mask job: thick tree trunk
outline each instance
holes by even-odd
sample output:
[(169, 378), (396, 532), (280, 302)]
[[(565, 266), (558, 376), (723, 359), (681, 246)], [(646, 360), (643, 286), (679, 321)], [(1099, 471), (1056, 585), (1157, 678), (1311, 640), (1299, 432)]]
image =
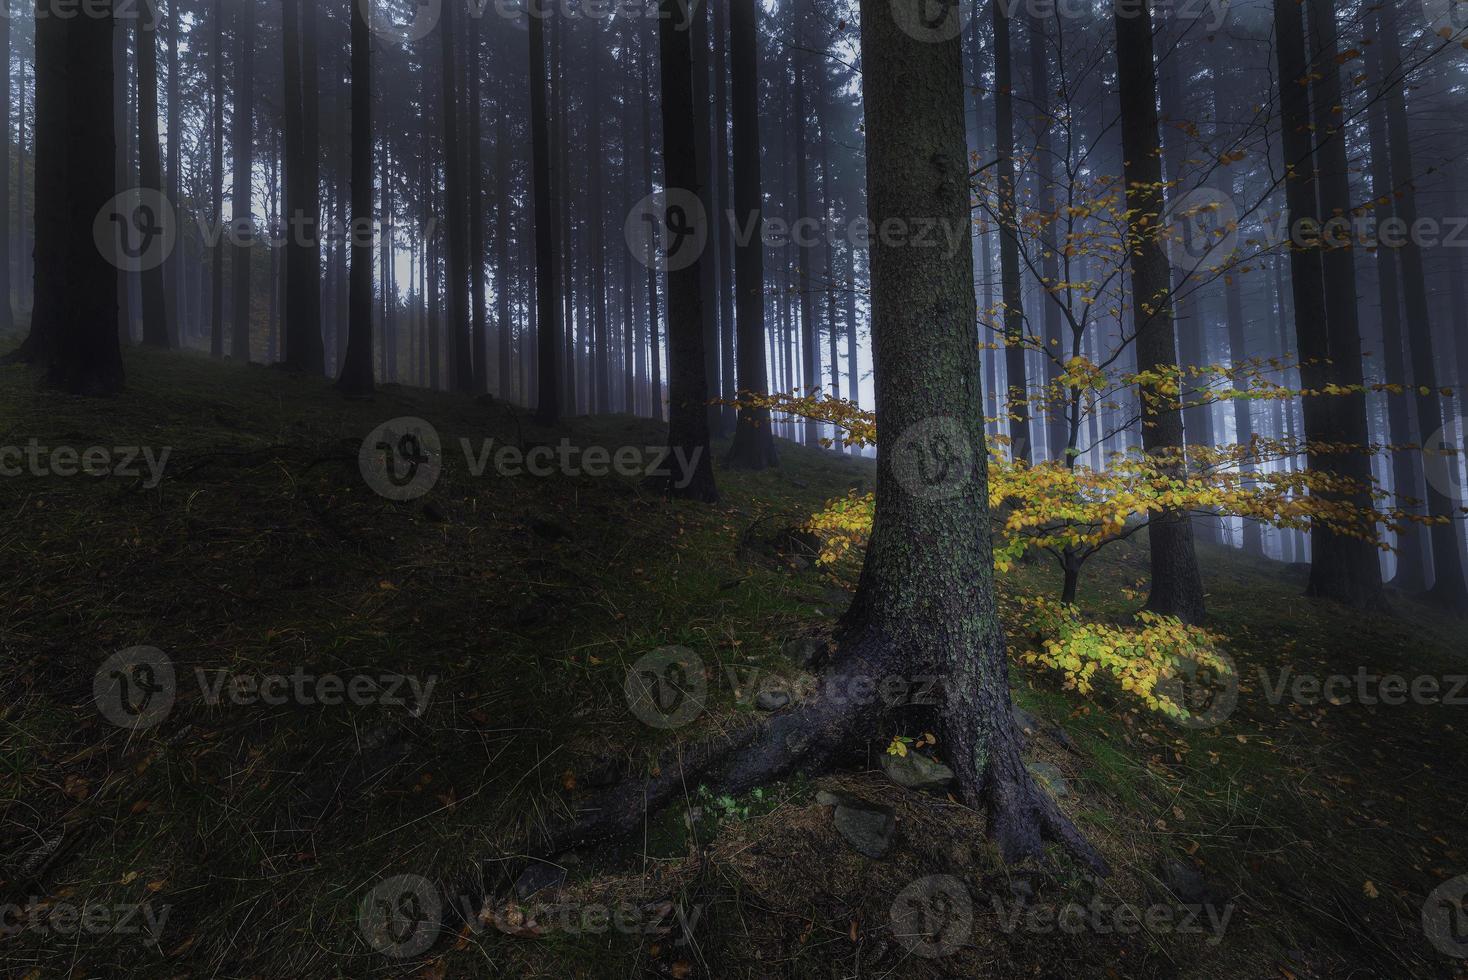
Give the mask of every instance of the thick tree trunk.
[[(745, 240), (735, 246), (735, 291), (738, 332), (738, 382), (740, 397), (768, 395), (765, 341), (764, 280), (762, 234), (762, 188), (759, 129), (759, 60), (756, 0), (732, 0), (730, 14), (734, 195), (733, 209), (740, 227), (752, 221)], [(729, 467), (758, 470), (778, 464), (769, 410), (748, 405), (739, 410), (733, 441), (725, 462)]]
[[(1422, 250), (1410, 233), (1400, 249), (1402, 281), (1411, 355), (1419, 445), (1425, 445), (1436, 434), (1447, 447), (1453, 444), (1445, 430), (1437, 377), (1437, 359), (1430, 322)], [(1396, 197), (1396, 211), (1408, 228), (1416, 227), (1417, 216), (1409, 126), (1401, 74), (1396, 8), (1389, 2), (1378, 11), (1379, 34), (1385, 49), (1385, 77), (1400, 80), (1386, 92), (1386, 101), (1392, 171), (1403, 184)], [(1436, 521), (1429, 530), (1435, 580), (1428, 594), (1435, 602), (1468, 613), (1468, 587), (1457, 543), (1457, 520), (1462, 515), (1437, 480), (1427, 480), (1427, 512)], [(1452, 455), (1444, 463), (1456, 469), (1459, 460)], [(1347, 356), (1338, 353), (1332, 345), (1332, 357)], [(1312, 0), (1324, 4), (1329, 10), (1329, 0)]]
[[(1284, 157), (1292, 177), (1285, 182), (1291, 228), (1319, 218), (1315, 148), (1312, 144), (1310, 93), (1305, 82), (1310, 69), (1306, 61), (1301, 10), (1292, 0), (1276, 0), (1274, 6)], [(1333, 380), (1328, 369), (1334, 353), (1335, 328), (1328, 321), (1347, 299), (1336, 295), (1334, 307), (1329, 312), (1323, 266), (1318, 248), (1291, 248), (1291, 281), (1302, 387), (1318, 391)], [(1382, 595), (1379, 565), (1373, 548), (1355, 539), (1318, 527), (1312, 529), (1311, 575), (1306, 594), (1335, 599), (1354, 607), (1379, 605)], [(1360, 414), (1360, 403), (1338, 404), (1348, 396), (1314, 396), (1301, 400), (1306, 439), (1317, 449), (1309, 457), (1310, 468), (1349, 479), (1361, 478), (1352, 455), (1326, 452), (1322, 448), (1348, 441), (1352, 435), (1341, 428), (1340, 417), (1347, 411)], [(1350, 328), (1354, 332), (1354, 293), (1350, 294)], [(1354, 344), (1359, 383), (1359, 336)], [(1324, 75), (1333, 74), (1336, 66), (1328, 62)], [(1346, 178), (1343, 166), (1336, 180)]]
[[(1142, 372), (1174, 368), (1178, 363), (1171, 316), (1171, 270), (1158, 233), (1163, 202), (1151, 17), (1144, 0), (1119, 0), (1115, 15), (1126, 203), (1129, 219), (1135, 347), (1138, 367)], [(1152, 515), (1149, 525), (1151, 588), (1147, 608), (1194, 624), (1204, 618), (1204, 594), (1194, 549), (1191, 524), (1186, 513), (1168, 510)], [(1155, 391), (1142, 391), (1142, 438), (1144, 449), (1163, 458), (1166, 465), (1184, 469), (1182, 415), (1176, 400)]]
[[(685, 480), (676, 473), (666, 481), (669, 495), (709, 502), (718, 500), (709, 445), (708, 379), (706, 371), (701, 264), (707, 259), (698, 258), (690, 266), (668, 272), (668, 326), (670, 395), (669, 448), (692, 466), (691, 476)], [(695, 144), (699, 132), (694, 120), (692, 64), (688, 32), (680, 26), (679, 0), (660, 0), (659, 44), (664, 142), (665, 184), (670, 195), (695, 196), (701, 179)]]
[(285, 167), (285, 207), (286, 215), (284, 364), (288, 370), (321, 376), (325, 370), (320, 323), (319, 174), (319, 135), (314, 0), (283, 0)]
[(350, 16), (351, 133), (350, 139), (351, 199), (349, 296), (346, 353), (337, 386), (348, 396), (369, 397), (374, 391), (373, 362), (373, 249), (372, 236), (373, 200), (371, 35), (366, 13), (354, 6)]
[[(105, 0), (89, 9), (96, 16), (79, 16), (63, 20), (58, 35), (47, 40), (46, 59), (59, 56), (59, 63), (47, 66), (45, 81), (63, 83), (63, 91), (45, 99), (46, 110), (60, 113), (60, 118), (43, 122), (47, 130), (59, 137), (45, 166), (59, 169), (58, 178), (45, 186), (56, 198), (44, 201), (44, 220), (57, 222), (52, 232), (57, 249), (51, 256), (61, 264), (49, 272), (61, 286), (61, 295), (54, 299), (56, 316), (46, 329), (45, 362), (47, 383), (77, 395), (110, 395), (122, 390), (124, 377), (117, 326), (117, 268), (97, 246), (93, 234), (94, 220), (116, 194), (115, 145), (113, 122), (113, 24), (111, 3)], [(38, 221), (43, 202), (38, 200)]]

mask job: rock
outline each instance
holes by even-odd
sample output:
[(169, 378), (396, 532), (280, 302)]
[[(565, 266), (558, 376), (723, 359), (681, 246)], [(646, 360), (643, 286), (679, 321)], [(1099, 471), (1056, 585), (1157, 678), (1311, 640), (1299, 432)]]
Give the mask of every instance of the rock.
[(1169, 857), (1162, 860), (1159, 866), (1158, 876), (1164, 887), (1180, 904), (1187, 905), (1219, 904), (1219, 896), (1216, 890), (1194, 866), (1177, 858)]
[(823, 641), (809, 636), (796, 638), (786, 642), (782, 648), (782, 653), (785, 657), (803, 668), (815, 668), (827, 653), (827, 644)]
[(565, 870), (555, 865), (544, 862), (534, 862), (525, 869), (516, 881), (514, 886), (517, 896), (523, 901), (548, 888), (559, 888), (566, 878)]
[(1031, 773), (1051, 795), (1057, 799), (1062, 799), (1070, 795), (1070, 787), (1068, 781), (1058, 768), (1051, 764), (1043, 762), (1031, 762), (1026, 765)]
[(1011, 878), (1008, 884), (1010, 893), (1015, 900), (1022, 905), (1026, 905), (1033, 901), (1036, 892), (1033, 885), (1027, 878)]
[(791, 697), (787, 691), (779, 689), (768, 689), (759, 692), (756, 699), (756, 706), (762, 711), (774, 711), (784, 707), (790, 703)]
[(1017, 728), (1026, 735), (1032, 736), (1042, 731), (1041, 724), (1035, 716), (1016, 705), (1011, 708)]
[(815, 798), (818, 804), (827, 806), (846, 805), (858, 807), (868, 806), (865, 801), (846, 793), (822, 789), (817, 792)]
[(839, 804), (835, 807), (833, 818), (836, 829), (855, 850), (868, 858), (879, 859), (884, 855), (890, 846), (895, 828), (895, 813), (892, 809), (868, 804), (857, 806)]
[(906, 756), (883, 754), (880, 764), (887, 777), (899, 785), (916, 790), (940, 789), (953, 781), (955, 775), (950, 768), (911, 750)]

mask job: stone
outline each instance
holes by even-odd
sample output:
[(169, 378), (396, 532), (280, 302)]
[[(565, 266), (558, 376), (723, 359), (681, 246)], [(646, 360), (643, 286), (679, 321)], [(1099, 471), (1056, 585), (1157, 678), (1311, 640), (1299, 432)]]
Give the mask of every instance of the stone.
[(827, 646), (825, 642), (814, 637), (805, 636), (795, 638), (786, 642), (782, 648), (782, 653), (785, 657), (803, 668), (811, 668), (817, 665), (826, 653)]
[(1070, 795), (1071, 790), (1068, 781), (1060, 770), (1052, 764), (1043, 762), (1031, 762), (1026, 765), (1031, 773), (1051, 795), (1057, 799), (1062, 799)]
[(516, 880), (514, 887), (517, 896), (523, 901), (548, 888), (559, 888), (567, 878), (565, 870), (553, 864), (537, 861), (529, 865)]
[(833, 813), (834, 825), (843, 838), (858, 852), (869, 858), (880, 859), (889, 849), (895, 829), (895, 812), (888, 808), (871, 805), (853, 806), (844, 804), (837, 804)]
[(919, 753), (910, 751), (904, 756), (886, 754), (882, 756), (880, 764), (887, 777), (899, 785), (916, 790), (940, 789), (951, 783), (955, 777), (952, 769)]
[(1041, 724), (1033, 714), (1016, 705), (1012, 709), (1013, 715), (1016, 725), (1023, 734), (1032, 736), (1042, 731)]
[(774, 711), (784, 707), (790, 703), (791, 697), (787, 691), (779, 689), (760, 690), (756, 698), (756, 706), (763, 711)]

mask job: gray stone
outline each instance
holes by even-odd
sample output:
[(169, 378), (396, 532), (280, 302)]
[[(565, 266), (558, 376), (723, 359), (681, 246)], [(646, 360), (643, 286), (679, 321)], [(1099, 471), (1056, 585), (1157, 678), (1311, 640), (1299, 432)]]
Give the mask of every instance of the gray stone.
[(517, 896), (523, 901), (548, 888), (559, 888), (566, 880), (566, 873), (564, 869), (549, 863), (537, 861), (529, 865), (516, 880), (514, 887)]
[(861, 807), (838, 804), (833, 813), (834, 824), (837, 830), (856, 851), (871, 859), (880, 859), (890, 846), (895, 828), (895, 814), (890, 808), (880, 808), (869, 804)]
[(1051, 764), (1043, 762), (1031, 762), (1026, 765), (1031, 773), (1052, 796), (1058, 799), (1062, 799), (1070, 795), (1070, 787), (1068, 781), (1058, 768)]
[(940, 789), (951, 783), (955, 776), (950, 768), (911, 750), (905, 756), (884, 754), (881, 759), (881, 767), (888, 778), (899, 785), (916, 790)]
[(1015, 705), (1012, 710), (1016, 725), (1022, 733), (1032, 736), (1042, 732), (1041, 724), (1035, 716), (1019, 706)]
[(826, 651), (826, 643), (813, 637), (806, 636), (793, 639), (785, 643), (782, 648), (782, 654), (787, 658), (802, 667), (807, 668), (815, 666), (822, 658)]
[(762, 711), (774, 711), (784, 707), (790, 703), (791, 697), (787, 691), (780, 689), (761, 690), (756, 697), (756, 706)]

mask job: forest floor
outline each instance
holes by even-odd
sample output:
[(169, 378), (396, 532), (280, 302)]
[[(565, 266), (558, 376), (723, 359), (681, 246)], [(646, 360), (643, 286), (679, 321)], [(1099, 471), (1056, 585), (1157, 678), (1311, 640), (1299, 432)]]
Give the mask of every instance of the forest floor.
[[(1463, 624), (1398, 595), (1389, 614), (1367, 617), (1303, 597), (1296, 570), (1214, 547), (1201, 548), (1212, 620), (1241, 674), (1238, 708), (1221, 726), (1185, 729), (1115, 693), (1069, 693), (1052, 673), (1015, 664), (1015, 698), (1035, 719), (1029, 753), (1114, 871), (1098, 883), (1059, 854), (1050, 868), (1005, 868), (983, 840), (983, 819), (938, 793), (901, 789), (879, 767), (891, 733), (874, 731), (842, 774), (796, 779), (732, 800), (689, 785), (687, 805), (653, 817), (643, 839), (565, 857), (566, 881), (404, 959), (372, 950), (358, 918), (367, 895), (390, 875), (464, 882), (478, 864), (523, 853), (527, 832), (588, 801), (620, 771), (646, 771), (657, 752), (756, 710), (754, 687), (801, 673), (787, 652), (828, 637), (854, 585), (850, 568), (813, 565), (780, 541), (827, 500), (872, 483), (874, 463), (782, 442), (778, 472), (719, 473), (721, 505), (669, 504), (626, 477), (473, 475), (458, 440), (644, 447), (662, 443), (660, 425), (624, 416), (573, 419), (552, 434), (506, 405), (388, 385), (370, 402), (344, 401), (326, 383), (184, 355), (127, 351), (128, 393), (94, 402), (43, 391), (23, 368), (0, 368), (0, 446), (170, 448), (163, 475), (0, 477), (0, 842), (0, 971), (12, 976), (837, 977), (1451, 977), (1466, 961), (1444, 957), (1423, 934), (1423, 903), (1438, 884), (1468, 871), (1468, 689), (1457, 704), (1307, 704), (1268, 696), (1284, 677), (1369, 674), (1447, 677), (1468, 673)], [(443, 439), (443, 476), (427, 496), (400, 504), (373, 492), (358, 468), (358, 447), (376, 425), (402, 415), (429, 419)], [(670, 643), (692, 649), (708, 668), (708, 711), (676, 731), (648, 727), (627, 706), (628, 666)], [(174, 673), (171, 708), (155, 726), (131, 732), (106, 719), (93, 681), (109, 656), (139, 645), (163, 650)], [(1126, 617), (1146, 576), (1144, 541), (1105, 552), (1085, 570), (1080, 605), (1097, 620)], [(899, 932), (893, 917), (934, 874), (965, 882), (947, 910), (953, 949), (934, 950)], [(893, 808), (897, 832), (883, 858), (862, 857), (834, 827), (831, 791)], [(998, 581), (1013, 652), (1032, 642), (1017, 627), (1017, 597), (1058, 592), (1058, 571), (1035, 561)], [(262, 704), (253, 685), (302, 668), (304, 694)], [(320, 678), (365, 679), (353, 704)]]

